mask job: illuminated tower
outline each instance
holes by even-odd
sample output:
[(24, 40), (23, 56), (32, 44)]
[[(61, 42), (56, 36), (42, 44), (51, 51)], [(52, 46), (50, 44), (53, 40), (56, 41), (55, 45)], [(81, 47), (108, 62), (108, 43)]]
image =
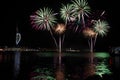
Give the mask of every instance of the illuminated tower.
[(21, 35), (18, 30), (18, 25), (16, 28), (16, 45), (17, 47), (21, 39)]
[[(19, 74), (20, 68), (20, 52), (19, 51), (15, 51), (14, 66), (14, 80), (17, 80)], [(18, 48), (19, 47), (19, 43), (21, 39), (21, 35), (18, 31), (18, 25), (16, 28), (16, 47)]]

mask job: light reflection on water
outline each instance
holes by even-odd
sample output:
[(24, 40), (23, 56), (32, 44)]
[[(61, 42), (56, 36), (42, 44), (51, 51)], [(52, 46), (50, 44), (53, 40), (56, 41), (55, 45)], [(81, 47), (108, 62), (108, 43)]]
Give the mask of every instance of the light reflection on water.
[(112, 74), (111, 69), (110, 71), (110, 66), (109, 61), (110, 57), (109, 53), (101, 52), (97, 52), (99, 53), (95, 53), (95, 59), (96, 57), (98, 61), (97, 62), (95, 67), (96, 69), (95, 73), (98, 75), (100, 75), (102, 78), (102, 75), (107, 74)]
[[(94, 55), (91, 55), (91, 53), (64, 53), (62, 56), (62, 65), (61, 63), (63, 70), (57, 68), (59, 68), (57, 64), (58, 60), (58, 59), (54, 57), (57, 57), (57, 53), (49, 52), (40, 53), (28, 52), (22, 52), (21, 55), (21, 66), (20, 64), (21, 69), (20, 74), (22, 77), (22, 78), (20, 79), (27, 78), (31, 78), (36, 77), (34, 78), (39, 78), (39, 80), (40, 80), (40, 76), (42, 75), (42, 78), (44, 76), (44, 78), (54, 78), (52, 79), (49, 80), (55, 80), (53, 79), (59, 77), (57, 80), (63, 76), (63, 79), (59, 79), (61, 80), (65, 80), (64, 78), (68, 79), (69, 80), (79, 80), (86, 79), (88, 76), (96, 74), (101, 76), (101, 78), (103, 74), (112, 74), (111, 68), (109, 63), (109, 59), (110, 57), (109, 53), (105, 52), (95, 52)], [(5, 53), (3, 56), (1, 52), (0, 55), (0, 62), (4, 61), (6, 60), (2, 58), (4, 58), (8, 59), (5, 57)], [(13, 64), (13, 59), (14, 57), (10, 54), (11, 55), (7, 54), (6, 53), (7, 57), (12, 61)], [(39, 72), (35, 72), (40, 74), (35, 75), (31, 75), (31, 73), (34, 74), (33, 72), (37, 69), (40, 69)], [(95, 63), (91, 63), (90, 61), (91, 57), (94, 57), (93, 62)], [(44, 69), (42, 68), (47, 68), (48, 70), (49, 71), (40, 71)], [(54, 67), (54, 63), (56, 65), (57, 67)], [(49, 70), (51, 70), (52, 68), (52, 74)], [(46, 75), (47, 73), (47, 76), (44, 75)], [(27, 76), (25, 77), (22, 76)], [(13, 52), (12, 54), (14, 54)], [(33, 78), (32, 80), (34, 80)]]

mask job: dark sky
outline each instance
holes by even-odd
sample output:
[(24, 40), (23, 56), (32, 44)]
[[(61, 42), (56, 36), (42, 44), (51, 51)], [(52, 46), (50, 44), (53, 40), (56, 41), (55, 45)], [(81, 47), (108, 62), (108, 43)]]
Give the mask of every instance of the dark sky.
[[(60, 7), (61, 7), (61, 3), (65, 3), (63, 4), (70, 2), (70, 0), (15, 0), (5, 0), (1, 2), (1, 17), (0, 17), (2, 21), (1, 20), (0, 33), (0, 46), (15, 46), (16, 25), (18, 25), (19, 30), (20, 34), (21, 32), (22, 38), (20, 42), (20, 46), (35, 47), (44, 47), (48, 48), (55, 47), (49, 32), (45, 31), (34, 31), (36, 30), (32, 29), (32, 25), (30, 25), (29, 16), (34, 12), (40, 8), (46, 7), (50, 7), (51, 8), (56, 12), (58, 12)], [(113, 0), (88, 0), (90, 7), (94, 10), (106, 10), (107, 18), (111, 28), (107, 36), (103, 37), (105, 38), (98, 37), (96, 47), (101, 48), (107, 48), (110, 46), (119, 46), (120, 44), (120, 38), (119, 40), (120, 35), (119, 26), (120, 28), (119, 15), (119, 5), (116, 4), (119, 2), (115, 2), (119, 0), (114, 0), (114, 3)], [(64, 46), (66, 47), (70, 47), (79, 48), (82, 46), (87, 45), (87, 40), (83, 38), (79, 35), (81, 34), (79, 33), (69, 32), (71, 33), (66, 34), (65, 42)]]

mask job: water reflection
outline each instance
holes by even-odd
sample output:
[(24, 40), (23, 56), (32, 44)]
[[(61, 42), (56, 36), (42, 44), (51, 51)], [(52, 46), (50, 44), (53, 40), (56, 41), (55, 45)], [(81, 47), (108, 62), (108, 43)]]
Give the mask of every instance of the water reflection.
[(17, 50), (14, 54), (14, 80), (17, 80), (18, 74), (19, 76), (20, 68), (20, 54), (22, 54), (18, 51)]
[(108, 65), (105, 65), (105, 62), (100, 62), (96, 65), (96, 69), (95, 73), (101, 76), (101, 78), (103, 74), (111, 74), (111, 71), (109, 70)]
[[(64, 53), (64, 54), (62, 58), (61, 66), (58, 65), (57, 64), (55, 68), (54, 65), (58, 63), (57, 61), (54, 61), (54, 59), (56, 60), (54, 55), (56, 55), (56, 52), (42, 52), (38, 53), (34, 52), (21, 52), (21, 57), (20, 62), (21, 60), (20, 69), (19, 80), (38, 80), (85, 80), (91, 76), (95, 75), (99, 75), (102, 79), (105, 75), (111, 75), (113, 73), (111, 69), (111, 65), (109, 63), (110, 57), (109, 53), (105, 52), (95, 52), (94, 55), (92, 55), (89, 53)], [(13, 67), (14, 64), (14, 59), (13, 59), (15, 55), (14, 52), (7, 52), (4, 52), (0, 53), (0, 65), (2, 65), (6, 66), (4, 61), (9, 62), (6, 64), (10, 64), (9, 63), (12, 65), (7, 65), (9, 68), (8, 68), (7, 72), (10, 73), (10, 72), (12, 73), (13, 72), (9, 70), (12, 70), (14, 71)], [(93, 62), (92, 64), (90, 60), (92, 56), (93, 58)], [(0, 67), (4, 70), (5, 70), (5, 67)], [(3, 75), (7, 76), (10, 74), (5, 74)], [(9, 79), (13, 80), (12, 79), (10, 76)], [(0, 72), (0, 73), (4, 73), (2, 72)], [(7, 53), (7, 55), (5, 54), (6, 53)], [(11, 54), (8, 53), (13, 53)], [(10, 67), (9, 66), (13, 65)], [(8, 59), (9, 57), (9, 61)]]
[(99, 74), (102, 78), (102, 75), (107, 74), (112, 74), (111, 69), (110, 71), (110, 66), (108, 62), (109, 62), (110, 57), (109, 53), (101, 52), (95, 54), (95, 58), (97, 58), (97, 62), (95, 64), (97, 65), (95, 66), (96, 70), (95, 72), (98, 76)]

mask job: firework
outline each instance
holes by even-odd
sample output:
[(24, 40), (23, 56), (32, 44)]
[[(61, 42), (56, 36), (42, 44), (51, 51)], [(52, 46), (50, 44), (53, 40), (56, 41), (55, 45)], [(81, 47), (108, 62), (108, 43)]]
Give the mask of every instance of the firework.
[(107, 35), (105, 34), (109, 31), (107, 30), (111, 27), (107, 24), (109, 23), (106, 21), (97, 20), (94, 24), (93, 27), (95, 32), (99, 34), (97, 35), (101, 35), (103, 37), (105, 35)]
[(66, 5), (62, 5), (62, 8), (60, 10), (61, 17), (66, 23), (67, 25), (67, 21), (74, 21), (75, 19), (74, 15), (73, 14), (74, 10), (73, 9), (73, 5), (72, 4), (68, 4)]
[(65, 30), (65, 25), (63, 24), (58, 24), (55, 30), (55, 32), (60, 33), (58, 34), (62, 34)]
[(91, 29), (90, 28), (86, 28), (83, 30), (83, 34), (87, 37), (95, 37), (96, 33)]
[(79, 21), (82, 17), (82, 20), (84, 20), (84, 16), (88, 16), (88, 15), (90, 12), (90, 8), (87, 1), (85, 0), (73, 0), (75, 1), (71, 1), (73, 2), (74, 10), (75, 10), (74, 14), (77, 14)]
[(44, 29), (50, 30), (51, 26), (52, 28), (56, 22), (56, 16), (55, 18), (56, 13), (53, 13), (52, 9), (48, 8), (42, 8), (44, 9), (40, 9), (35, 12), (36, 13), (30, 16), (31, 24), (34, 26), (32, 27), (38, 30), (46, 30)]

